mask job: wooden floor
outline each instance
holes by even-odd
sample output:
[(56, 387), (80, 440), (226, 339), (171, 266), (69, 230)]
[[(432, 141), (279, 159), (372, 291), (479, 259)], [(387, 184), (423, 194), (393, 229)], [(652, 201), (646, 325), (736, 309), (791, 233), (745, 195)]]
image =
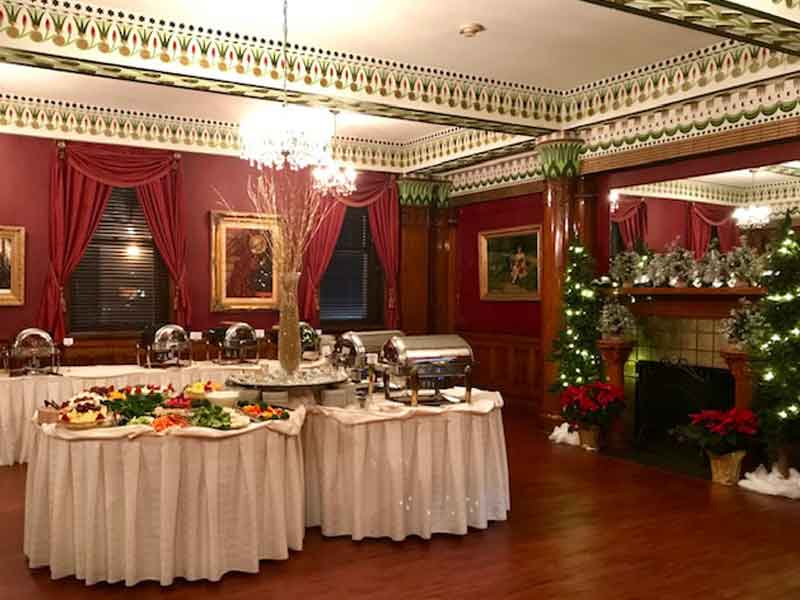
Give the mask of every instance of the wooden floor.
[(150, 582), (128, 590), (121, 585), (99, 585), (89, 588), (74, 579), (51, 581), (46, 570), (29, 571), (22, 553), (24, 490), (24, 467), (0, 468), (0, 600), (116, 598), (143, 600), (166, 597), (176, 600), (271, 598), (465, 598), (500, 598), (675, 599), (800, 599), (800, 503), (717, 486), (573, 448), (552, 445), (536, 430), (532, 417), (507, 412), (506, 421), (512, 488), (512, 511), (509, 520), (463, 537), (435, 536), (431, 542), (414, 539), (401, 543), (322, 538), (318, 530), (307, 531), (304, 550), (284, 562), (264, 562), (259, 575), (229, 574), (219, 584), (181, 582), (165, 591)]

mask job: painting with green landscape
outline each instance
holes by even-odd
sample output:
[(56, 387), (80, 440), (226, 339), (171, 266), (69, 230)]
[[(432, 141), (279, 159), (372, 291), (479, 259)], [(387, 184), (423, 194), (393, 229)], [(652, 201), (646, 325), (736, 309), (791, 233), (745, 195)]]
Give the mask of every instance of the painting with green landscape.
[(533, 301), (539, 299), (540, 272), (539, 264), (540, 226), (526, 226), (479, 232), (479, 254), (480, 296), (481, 300), (498, 301)]

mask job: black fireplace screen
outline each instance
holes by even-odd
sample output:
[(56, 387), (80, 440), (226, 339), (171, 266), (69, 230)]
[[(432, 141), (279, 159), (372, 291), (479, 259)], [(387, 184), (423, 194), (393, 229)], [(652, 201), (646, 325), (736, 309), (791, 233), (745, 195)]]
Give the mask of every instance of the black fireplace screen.
[(665, 439), (670, 429), (689, 422), (689, 414), (708, 409), (722, 410), (732, 408), (735, 400), (734, 381), (732, 374), (724, 369), (688, 365), (682, 362), (656, 361), (638, 361), (636, 365), (637, 377), (635, 405), (635, 439), (638, 446)]

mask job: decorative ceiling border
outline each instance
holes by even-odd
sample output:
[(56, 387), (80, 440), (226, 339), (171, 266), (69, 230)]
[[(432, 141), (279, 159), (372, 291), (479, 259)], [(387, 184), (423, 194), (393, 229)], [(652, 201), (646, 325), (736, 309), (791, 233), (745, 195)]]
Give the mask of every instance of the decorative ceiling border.
[[(727, 41), (643, 66), (615, 76), (560, 91), (485, 78), (336, 51), (290, 45), (286, 70), (293, 101), (467, 128), (501, 130), (512, 134), (533, 135), (551, 130), (578, 127), (741, 85), (794, 72), (800, 69), (797, 58), (747, 44)], [(8, 61), (55, 69), (270, 99), (277, 99), (284, 71), (280, 42), (185, 24), (168, 23), (148, 17), (54, 0), (0, 0), (0, 45), (27, 53), (6, 55)]]
[(584, 0), (585, 2), (619, 10), (737, 40), (755, 44), (777, 51), (800, 56), (800, 15), (793, 3), (785, 8), (782, 3), (773, 1), (777, 6), (770, 10), (762, 5), (760, 9), (745, 3), (725, 0)]
[[(83, 105), (67, 102), (0, 94), (0, 132), (66, 139), (112, 143), (239, 156), (240, 143), (237, 125), (233, 123)], [(451, 129), (406, 142), (389, 142), (342, 136), (336, 137), (333, 142), (332, 153), (335, 159), (360, 169), (368, 169), (404, 173), (447, 159), (481, 157), (497, 148), (502, 149), (519, 138), (507, 134), (473, 130)]]
[(536, 152), (534, 151), (449, 172), (444, 176), (451, 182), (450, 197), (454, 197), (536, 181), (544, 180), (542, 168)]
[(791, 76), (731, 90), (698, 100), (681, 103), (660, 109), (579, 130), (580, 135), (586, 143), (584, 159), (602, 157), (617, 153), (645, 148), (679, 140), (694, 138), (764, 123), (779, 121), (800, 115), (800, 76)]
[[(560, 93), (523, 84), (512, 83), (340, 52), (290, 45), (284, 66), (280, 42), (183, 24), (168, 23), (147, 17), (54, 0), (30, 1), (0, 0), (0, 38), (4, 47), (38, 55), (40, 66), (60, 70), (87, 70), (104, 75), (162, 84), (169, 75), (169, 84), (194, 89), (221, 86), (223, 91), (268, 99), (278, 92), (286, 71), (292, 101), (323, 102), (344, 109), (358, 107), (361, 111), (386, 117), (386, 111), (424, 121), (423, 115), (446, 117), (447, 121), (428, 121), (445, 124), (487, 127), (528, 135), (558, 128), (561, 108)], [(51, 60), (56, 53), (61, 60)], [(467, 123), (453, 122), (457, 118)]]
[(617, 189), (621, 194), (673, 199), (735, 206), (750, 205), (768, 205), (775, 214), (795, 207), (800, 207), (800, 181), (790, 181), (759, 185), (749, 188), (742, 188), (699, 181), (687, 180), (676, 180)]

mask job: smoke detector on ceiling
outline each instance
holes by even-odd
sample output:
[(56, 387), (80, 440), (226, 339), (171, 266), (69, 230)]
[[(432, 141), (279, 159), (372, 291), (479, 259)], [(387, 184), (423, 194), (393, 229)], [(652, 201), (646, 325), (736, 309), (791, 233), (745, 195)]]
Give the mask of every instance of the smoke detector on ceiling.
[(462, 26), (459, 31), (460, 35), (461, 35), (467, 38), (472, 38), (481, 32), (485, 31), (486, 27), (480, 23), (473, 22)]

